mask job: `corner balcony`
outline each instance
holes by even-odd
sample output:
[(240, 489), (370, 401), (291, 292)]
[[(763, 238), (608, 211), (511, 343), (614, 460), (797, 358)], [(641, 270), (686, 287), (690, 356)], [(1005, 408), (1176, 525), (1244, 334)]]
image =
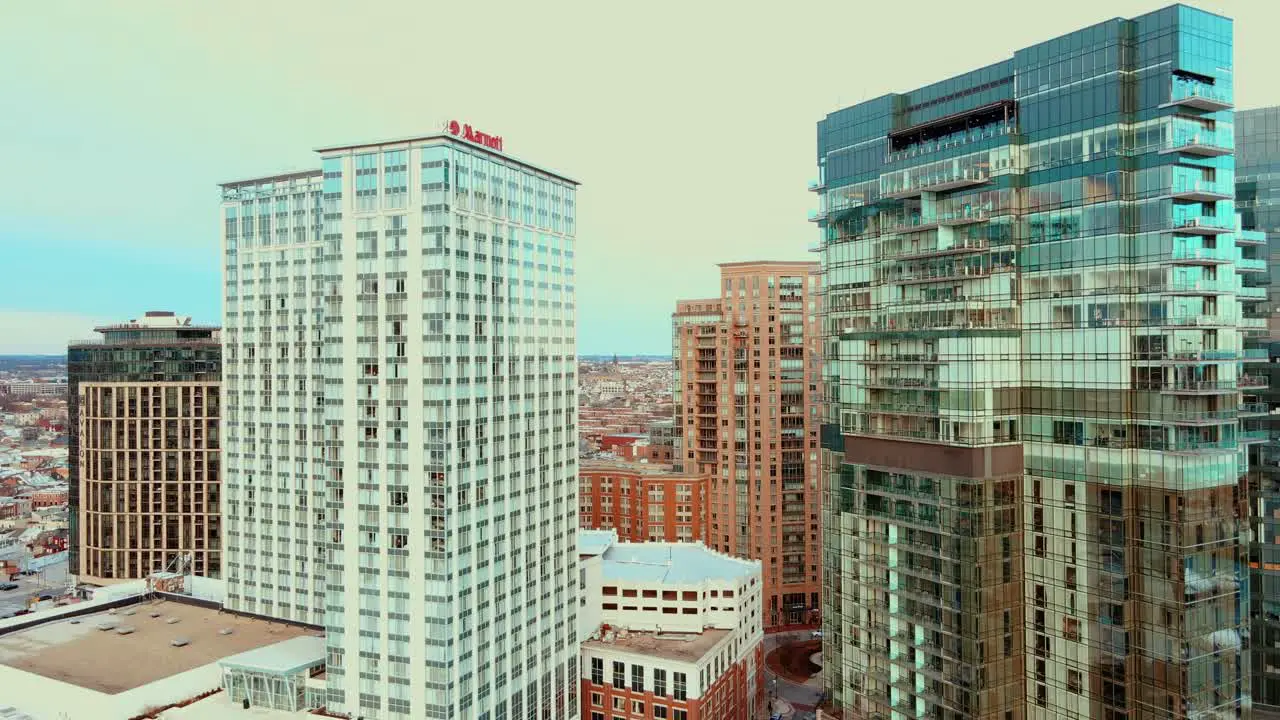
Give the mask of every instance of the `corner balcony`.
[(1232, 262), (1234, 253), (1222, 248), (1204, 248), (1176, 246), (1172, 249), (1170, 258), (1173, 264), (1186, 265), (1213, 265), (1226, 264)]
[(1271, 439), (1271, 434), (1269, 430), (1265, 429), (1241, 429), (1236, 436), (1241, 444), (1249, 444), (1269, 442)]
[(1252, 417), (1265, 416), (1270, 414), (1269, 405), (1265, 402), (1249, 402), (1240, 404), (1238, 410), (1239, 417)]
[(1232, 141), (1225, 137), (1220, 137), (1218, 133), (1207, 131), (1203, 133), (1188, 134), (1180, 133), (1175, 136), (1167, 148), (1160, 150), (1158, 154), (1167, 154), (1180, 153), (1204, 157), (1215, 157), (1233, 154), (1234, 150)]
[(989, 243), (983, 239), (967, 239), (954, 245), (943, 247), (936, 246), (929, 248), (920, 248), (916, 247), (908, 248), (904, 251), (890, 256), (897, 260), (909, 260), (979, 252), (989, 249)]
[(819, 180), (810, 180), (808, 184), (808, 191), (813, 192), (823, 192), (825, 189), (825, 183)]
[[(1231, 394), (1238, 392), (1239, 388), (1236, 382), (1216, 380), (1173, 380), (1159, 384), (1159, 390), (1162, 394), (1185, 395), (1208, 395)], [(1146, 389), (1140, 386), (1136, 389)]]
[(1260, 375), (1242, 375), (1238, 377), (1237, 385), (1240, 390), (1254, 391), (1268, 387), (1269, 381), (1267, 377)]
[(1270, 351), (1266, 348), (1249, 348), (1241, 351), (1240, 358), (1242, 362), (1255, 363), (1266, 363), (1270, 362)]
[(1177, 200), (1201, 202), (1211, 202), (1233, 199), (1235, 194), (1216, 182), (1187, 180), (1183, 182), (1178, 182), (1173, 185), (1170, 195)]
[(810, 210), (808, 216), (808, 221), (818, 223), (824, 222), (827, 218), (827, 214), (825, 210)]
[(1214, 112), (1233, 108), (1233, 103), (1228, 93), (1214, 86), (1201, 83), (1180, 82), (1175, 80), (1171, 85), (1170, 92), (1171, 97), (1169, 101), (1160, 105), (1161, 108), (1181, 106), (1193, 108), (1198, 110)]
[(1156, 292), (1166, 295), (1185, 295), (1190, 296), (1199, 295), (1224, 294), (1236, 292), (1234, 285), (1226, 282), (1205, 280), (1197, 281), (1183, 281), (1175, 280), (1156, 287), (1153, 287), (1143, 292)]
[(1233, 320), (1217, 315), (1199, 314), (1201, 315), (1182, 315), (1166, 317), (1159, 322), (1159, 326), (1179, 328), (1186, 327), (1229, 327), (1237, 324)]
[(1258, 273), (1263, 273), (1267, 272), (1267, 261), (1263, 259), (1247, 258), (1237, 259), (1235, 263), (1236, 270), (1239, 272)]
[(1256, 230), (1237, 230), (1235, 238), (1236, 244), (1242, 246), (1263, 246), (1267, 245), (1267, 238), (1265, 232)]
[(1176, 234), (1208, 236), (1232, 232), (1234, 228), (1223, 221), (1213, 216), (1184, 216), (1174, 218), (1172, 224), (1172, 232)]
[(1264, 287), (1244, 286), (1235, 291), (1241, 301), (1250, 301), (1265, 300), (1267, 297), (1267, 289)]
[[(954, 170), (921, 177), (911, 178), (902, 183), (882, 182), (882, 197), (892, 199), (904, 199), (919, 196), (924, 193), (935, 193), (990, 183), (989, 171), (980, 169), (970, 168), (961, 170)], [(901, 179), (890, 176), (894, 180)]]
[(992, 272), (991, 268), (962, 265), (956, 265), (951, 267), (920, 269), (885, 278), (886, 281), (901, 284), (912, 284), (959, 280), (967, 278), (977, 278), (989, 276)]

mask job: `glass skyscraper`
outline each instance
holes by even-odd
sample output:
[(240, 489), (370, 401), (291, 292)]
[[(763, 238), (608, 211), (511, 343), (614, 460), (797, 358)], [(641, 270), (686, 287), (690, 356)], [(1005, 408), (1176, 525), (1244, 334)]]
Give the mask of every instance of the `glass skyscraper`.
[(1270, 411), (1280, 405), (1276, 382), (1280, 380), (1280, 366), (1270, 359), (1280, 355), (1280, 345), (1269, 323), (1277, 304), (1278, 284), (1272, 281), (1269, 260), (1280, 242), (1280, 106), (1240, 111), (1237, 115), (1236, 134), (1237, 161), (1236, 200), (1244, 229), (1238, 238), (1260, 263), (1265, 263), (1266, 271), (1250, 275), (1240, 294), (1246, 320), (1256, 325), (1249, 329), (1258, 336), (1245, 343), (1251, 358), (1270, 362), (1255, 366), (1269, 381), (1265, 388), (1241, 404), (1243, 430), (1267, 441), (1251, 449), (1249, 482), (1252, 643), (1253, 698), (1256, 706), (1280, 714), (1280, 445), (1275, 442), (1278, 420)]
[(1130, 19), (1115, 19), (1015, 52), (1011, 59), (906, 93), (883, 96), (830, 114), (818, 125), (819, 211), (826, 294), (826, 387), (823, 607), (826, 688), (833, 705), (867, 718), (1226, 718), (1249, 706), (1248, 593), (1242, 537), (1248, 438), (1241, 432), (1240, 401), (1265, 383), (1244, 363), (1240, 275), (1261, 269), (1240, 251), (1233, 200), (1232, 21), (1182, 5)]
[(575, 277), (576, 182), (503, 153), (493, 138), (472, 141), (453, 132), (381, 143), (320, 148), (321, 170), (224, 184), (227, 376), (227, 605), (229, 609), (323, 625), (327, 636), (326, 707), (353, 717), (519, 720), (578, 716)]

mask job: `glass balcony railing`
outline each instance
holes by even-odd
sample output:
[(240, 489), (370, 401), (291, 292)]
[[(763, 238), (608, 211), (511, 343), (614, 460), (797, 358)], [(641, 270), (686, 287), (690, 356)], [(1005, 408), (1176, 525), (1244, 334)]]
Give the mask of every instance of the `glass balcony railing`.
[(808, 183), (808, 190), (812, 192), (819, 192), (825, 189), (824, 183), (819, 180), (810, 180)]
[(1235, 229), (1232, 224), (1213, 215), (1203, 215), (1188, 213), (1176, 213), (1172, 220), (1172, 229), (1177, 233), (1208, 235), (1230, 232)]
[(1245, 286), (1238, 289), (1237, 293), (1241, 299), (1266, 299), (1267, 295), (1267, 288), (1259, 287)]
[(1270, 357), (1270, 353), (1268, 349), (1264, 348), (1249, 348), (1241, 351), (1241, 359), (1251, 362), (1258, 361), (1269, 361)]
[(1260, 330), (1266, 330), (1268, 327), (1268, 322), (1266, 318), (1254, 317), (1245, 317), (1238, 320), (1237, 324), (1241, 329)]
[(1237, 229), (1236, 234), (1236, 243), (1239, 245), (1267, 245), (1267, 240), (1266, 233), (1262, 231)]
[(931, 172), (918, 174), (909, 174), (897, 173), (881, 177), (881, 195), (893, 197), (908, 197), (925, 192), (937, 192), (989, 182), (990, 174), (986, 167), (962, 167), (938, 168)]
[(1179, 152), (1209, 157), (1230, 154), (1234, 151), (1234, 134), (1209, 128), (1201, 123), (1181, 118), (1174, 118), (1169, 128), (1169, 144), (1163, 152)]
[(1242, 442), (1265, 442), (1270, 440), (1270, 431), (1263, 429), (1252, 429), (1248, 430), (1240, 430), (1238, 436)]
[(1190, 262), (1225, 263), (1230, 262), (1235, 258), (1235, 248), (1208, 248), (1177, 245), (1172, 248), (1171, 259)]
[(1242, 258), (1235, 261), (1237, 270), (1247, 272), (1265, 272), (1267, 269), (1267, 261), (1262, 259), (1246, 258)]
[(1267, 403), (1263, 402), (1253, 402), (1251, 403), (1240, 403), (1238, 412), (1243, 415), (1262, 415), (1269, 414), (1269, 407)]
[(1199, 451), (1232, 450), (1237, 449), (1236, 440), (1217, 440), (1194, 438), (1174, 438), (1165, 449), (1173, 451), (1190, 452)]
[(1237, 384), (1242, 389), (1256, 389), (1268, 387), (1269, 382), (1267, 377), (1258, 375), (1240, 375)]
[(1234, 197), (1234, 191), (1232, 186), (1214, 181), (1181, 177), (1175, 177), (1171, 189), (1172, 196), (1181, 199), (1203, 202), (1210, 202)]
[(1231, 108), (1233, 104), (1230, 92), (1226, 89), (1198, 82), (1190, 81), (1180, 78), (1174, 78), (1170, 91), (1170, 101), (1166, 105), (1182, 105), (1203, 110), (1214, 111)]
[(811, 222), (819, 222), (826, 219), (826, 212), (823, 210), (810, 210), (808, 214), (808, 220)]

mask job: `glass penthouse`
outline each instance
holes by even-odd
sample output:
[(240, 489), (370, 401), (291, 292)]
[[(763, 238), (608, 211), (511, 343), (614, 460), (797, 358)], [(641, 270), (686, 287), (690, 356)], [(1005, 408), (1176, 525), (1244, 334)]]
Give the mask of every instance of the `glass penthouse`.
[(1245, 455), (1238, 410), (1242, 390), (1259, 384), (1241, 362), (1240, 260), (1233, 203), (1232, 21), (1179, 5), (1130, 19), (1114, 19), (1022, 50), (1008, 60), (906, 93), (888, 95), (832, 113), (818, 124), (819, 211), (826, 290), (827, 423), (822, 432), (826, 473), (823, 603), (827, 692), (847, 718), (1229, 718), (1248, 705), (1247, 592), (1240, 519)]

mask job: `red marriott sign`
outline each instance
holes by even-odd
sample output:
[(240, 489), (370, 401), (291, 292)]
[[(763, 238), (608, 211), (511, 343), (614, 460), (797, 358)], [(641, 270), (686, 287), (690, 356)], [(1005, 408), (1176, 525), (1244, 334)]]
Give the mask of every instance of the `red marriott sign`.
[(499, 136), (495, 136), (475, 130), (471, 125), (452, 120), (448, 122), (446, 128), (448, 133), (454, 136), (497, 151), (502, 151), (503, 139)]

